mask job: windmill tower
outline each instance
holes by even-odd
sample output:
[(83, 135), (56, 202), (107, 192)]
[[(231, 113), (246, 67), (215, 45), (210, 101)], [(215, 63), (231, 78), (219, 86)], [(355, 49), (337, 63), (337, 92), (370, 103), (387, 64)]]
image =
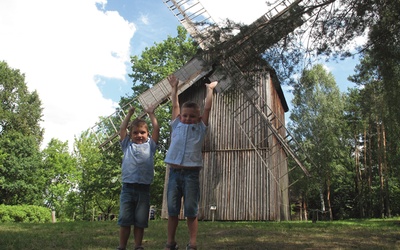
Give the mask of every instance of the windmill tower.
[[(213, 107), (210, 117), (208, 133), (203, 150), (204, 164), (200, 179), (202, 192), (199, 210), (199, 219), (234, 220), (290, 220), (289, 188), (296, 180), (290, 178), (291, 170), (298, 169), (306, 176), (310, 175), (304, 166), (304, 159), (299, 158), (300, 146), (285, 127), (284, 114), (288, 109), (282, 90), (274, 71), (265, 63), (253, 63), (263, 52), (305, 22), (312, 12), (307, 1), (297, 0), (282, 0), (243, 31), (232, 37), (222, 35), (217, 39), (208, 39), (218, 27), (198, 0), (162, 0), (198, 43), (203, 52), (189, 61), (184, 66), (174, 73), (180, 80), (178, 92), (181, 104), (187, 100), (202, 102), (204, 95), (204, 84), (199, 84), (199, 80), (206, 76), (211, 80), (219, 80), (217, 92), (214, 96)], [(162, 103), (170, 97), (170, 87), (167, 79), (164, 79), (132, 101), (139, 102), (144, 107)], [(91, 129), (99, 139), (99, 144), (103, 147), (113, 142), (117, 136), (117, 127), (112, 124), (113, 117), (117, 116), (123, 119), (126, 107), (122, 107), (102, 122), (110, 122), (115, 131), (113, 135), (105, 135), (98, 132), (104, 124), (98, 124)], [(165, 190), (162, 217), (167, 218)], [(289, 156), (296, 164), (292, 169), (288, 169), (288, 160)], [(213, 64), (218, 64), (218, 69), (214, 71)]]

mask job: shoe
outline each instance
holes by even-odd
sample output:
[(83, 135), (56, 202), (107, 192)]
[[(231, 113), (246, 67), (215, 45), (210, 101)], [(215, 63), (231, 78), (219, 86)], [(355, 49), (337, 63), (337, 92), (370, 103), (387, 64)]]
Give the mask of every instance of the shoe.
[(126, 250), (126, 248), (117, 247), (116, 250)]
[(187, 250), (197, 250), (197, 247), (196, 246), (192, 246), (189, 244), (187, 244), (186, 249)]
[(134, 250), (144, 250), (144, 247), (142, 246), (137, 246), (139, 247), (135, 247)]
[(178, 246), (176, 242), (173, 244), (167, 244), (166, 243), (165, 248), (168, 248), (170, 250), (178, 250)]

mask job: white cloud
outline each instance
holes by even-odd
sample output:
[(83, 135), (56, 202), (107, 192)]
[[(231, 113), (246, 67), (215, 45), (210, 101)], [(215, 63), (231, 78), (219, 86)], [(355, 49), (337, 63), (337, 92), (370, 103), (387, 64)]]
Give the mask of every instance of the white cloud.
[(140, 17), (141, 22), (146, 25), (150, 24), (149, 23), (149, 19), (147, 15), (143, 15), (143, 13)]
[(97, 9), (96, 4), (100, 6), (105, 4), (106, 0), (72, 0), (68, 1), (52, 0), (38, 0), (34, 1), (18, 0), (0, 0), (0, 29), (2, 33), (0, 41), (0, 60), (7, 62), (10, 67), (18, 69), (25, 74), (28, 87), (30, 91), (37, 90), (42, 101), (44, 120), (42, 126), (45, 130), (44, 147), (53, 137), (64, 141), (68, 140), (71, 150), (74, 137), (95, 124), (100, 116), (106, 116), (112, 113), (116, 104), (112, 100), (104, 98), (98, 87), (99, 77), (124, 80), (127, 73), (127, 66), (130, 54), (130, 41), (135, 31), (134, 25), (126, 21), (116, 12), (107, 12)]

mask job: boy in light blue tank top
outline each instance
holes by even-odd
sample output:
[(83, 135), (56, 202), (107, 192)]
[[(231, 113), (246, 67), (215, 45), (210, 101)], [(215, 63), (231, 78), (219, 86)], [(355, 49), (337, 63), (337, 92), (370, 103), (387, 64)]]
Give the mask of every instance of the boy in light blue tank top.
[(179, 249), (175, 240), (175, 235), (178, 224), (178, 218), (181, 208), (181, 199), (184, 198), (184, 215), (187, 219), (187, 224), (189, 232), (189, 242), (186, 247), (187, 250), (196, 250), (198, 225), (198, 205), (200, 196), (199, 173), (203, 165), (202, 152), (202, 148), (208, 124), (209, 116), (212, 104), (213, 90), (217, 84), (217, 81), (206, 84), (206, 96), (203, 114), (201, 116), (199, 105), (192, 102), (185, 102), (180, 109), (178, 98), (178, 87), (179, 81), (173, 74), (167, 78), (171, 86), (172, 116), (171, 126), (172, 130), (171, 137), (171, 143), (166, 155), (165, 162), (170, 166), (167, 195), (168, 213), (168, 236), (165, 250), (174, 250)]
[(120, 210), (118, 218), (118, 225), (120, 225), (119, 242), (119, 246), (117, 249), (122, 250), (126, 249), (131, 230), (133, 224), (133, 230), (135, 250), (143, 250), (142, 241), (144, 233), (144, 228), (148, 228), (148, 223), (150, 204), (150, 184), (152, 183), (154, 175), (154, 154), (155, 154), (159, 137), (159, 126), (156, 118), (154, 114), (154, 107), (150, 107), (145, 110), (148, 114), (152, 124), (153, 130), (150, 137), (148, 126), (145, 120), (140, 119), (136, 119), (131, 123), (128, 134), (127, 132), (128, 124), (135, 110), (134, 107), (131, 107), (121, 125), (119, 133), (120, 139), (120, 144), (123, 152), (122, 169), (122, 188), (120, 198)]

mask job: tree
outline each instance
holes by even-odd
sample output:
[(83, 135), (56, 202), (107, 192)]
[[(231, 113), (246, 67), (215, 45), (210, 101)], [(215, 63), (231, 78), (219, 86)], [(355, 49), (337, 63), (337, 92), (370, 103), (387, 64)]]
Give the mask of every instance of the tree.
[(398, 124), (400, 123), (400, 95), (398, 90), (400, 87), (400, 36), (399, 32), (400, 28), (399, 14), (400, 10), (400, 0), (396, 0), (394, 1), (385, 1), (385, 4), (379, 8), (379, 18), (376, 25), (372, 27), (370, 34), (371, 48), (365, 53), (371, 60), (372, 65), (376, 67), (376, 70), (379, 74), (381, 78), (383, 88), (383, 92), (385, 100), (390, 113)]
[[(331, 219), (333, 219), (332, 204), (331, 199), (332, 193), (332, 184), (337, 178), (339, 172), (344, 172), (341, 160), (344, 156), (344, 152), (342, 148), (343, 142), (342, 132), (343, 122), (342, 118), (344, 101), (333, 77), (324, 70), (322, 65), (317, 65), (309, 70), (304, 70), (298, 85), (296, 85), (293, 91), (294, 97), (292, 102), (294, 106), (290, 116), (291, 122), (289, 125), (294, 135), (303, 146), (314, 164), (310, 171), (314, 177), (314, 182), (309, 183), (312, 188), (314, 184), (318, 188), (317, 192), (320, 202), (320, 208), (324, 213), (328, 211)], [(302, 196), (310, 198), (313, 190), (309, 190)]]
[(170, 74), (178, 69), (191, 59), (193, 57), (197, 50), (193, 40), (187, 36), (187, 31), (181, 26), (177, 26), (177, 36), (175, 37), (168, 36), (167, 39), (160, 43), (155, 43), (154, 46), (145, 49), (140, 56), (131, 56), (132, 70), (133, 72), (129, 75), (133, 81), (133, 85), (132, 89), (134, 93), (139, 92), (139, 94), (143, 92), (166, 77)]
[[(354, 0), (344, 1), (335, 0), (331, 1), (326, 1), (320, 5), (326, 7), (319, 9), (317, 14), (312, 18), (310, 24), (296, 31), (297, 38), (307, 33), (310, 34), (305, 52), (315, 55), (326, 55), (330, 59), (336, 59), (337, 57), (344, 58), (354, 55), (356, 52), (362, 55), (368, 55), (370, 64), (376, 68), (376, 72), (380, 75), (382, 83), (385, 100), (388, 104), (389, 111), (398, 124), (400, 121), (400, 94), (398, 90), (400, 86), (400, 33), (399, 35), (400, 25), (399, 17), (400, 9), (400, 0), (387, 1), (385, 0)], [(352, 44), (356, 38), (363, 38), (367, 40), (354, 51)], [(283, 47), (284, 52), (289, 49)]]
[[(107, 215), (111, 213), (118, 203), (119, 193), (121, 183), (118, 177), (120, 176), (120, 170), (121, 154), (114, 154), (115, 149), (110, 149), (106, 151), (102, 151), (98, 146), (93, 134), (89, 135), (88, 131), (83, 132), (80, 137), (81, 138), (75, 140), (75, 149), (74, 154), (77, 160), (78, 182), (75, 195), (70, 194), (71, 204), (77, 205), (78, 211), (71, 209), (69, 210), (76, 212), (82, 219), (89, 220), (93, 214), (94, 209)], [(113, 148), (118, 147), (118, 144), (114, 144)], [(76, 196), (80, 198), (77, 204)]]
[[(359, 182), (360, 188), (364, 187), (363, 192), (358, 196), (361, 198), (360, 202), (361, 214), (371, 217), (391, 216), (391, 203), (397, 199), (391, 198), (400, 196), (398, 190), (399, 184), (397, 163), (399, 159), (398, 152), (399, 145), (398, 138), (400, 132), (397, 120), (396, 115), (391, 113), (393, 109), (388, 105), (391, 101), (388, 102), (383, 78), (380, 74), (379, 67), (375, 64), (374, 59), (366, 55), (357, 66), (355, 74), (348, 78), (360, 87), (353, 90), (352, 94), (358, 98), (353, 98), (353, 105), (359, 116), (363, 126), (358, 126), (353, 128), (353, 132), (358, 138), (357, 142), (362, 149), (359, 153), (361, 159), (358, 163), (360, 171)], [(395, 211), (399, 211), (399, 205), (393, 207)]]
[(0, 96), (1, 100), (0, 119), (0, 180), (0, 203), (9, 205), (24, 204), (30, 204), (41, 205), (43, 186), (39, 186), (45, 182), (38, 182), (41, 178), (38, 170), (41, 166), (40, 144), (43, 138), (43, 130), (40, 126), (42, 115), (41, 101), (36, 91), (29, 92), (25, 83), (25, 77), (19, 70), (10, 68), (6, 62), (0, 62)]
[(65, 210), (68, 194), (74, 190), (77, 186), (77, 173), (76, 162), (69, 152), (67, 142), (64, 143), (56, 139), (52, 139), (43, 151), (43, 167), (40, 171), (42, 176), (45, 177), (46, 183), (46, 188), (44, 194), (44, 201), (43, 203), (56, 212), (58, 218), (62, 218), (66, 216)]

